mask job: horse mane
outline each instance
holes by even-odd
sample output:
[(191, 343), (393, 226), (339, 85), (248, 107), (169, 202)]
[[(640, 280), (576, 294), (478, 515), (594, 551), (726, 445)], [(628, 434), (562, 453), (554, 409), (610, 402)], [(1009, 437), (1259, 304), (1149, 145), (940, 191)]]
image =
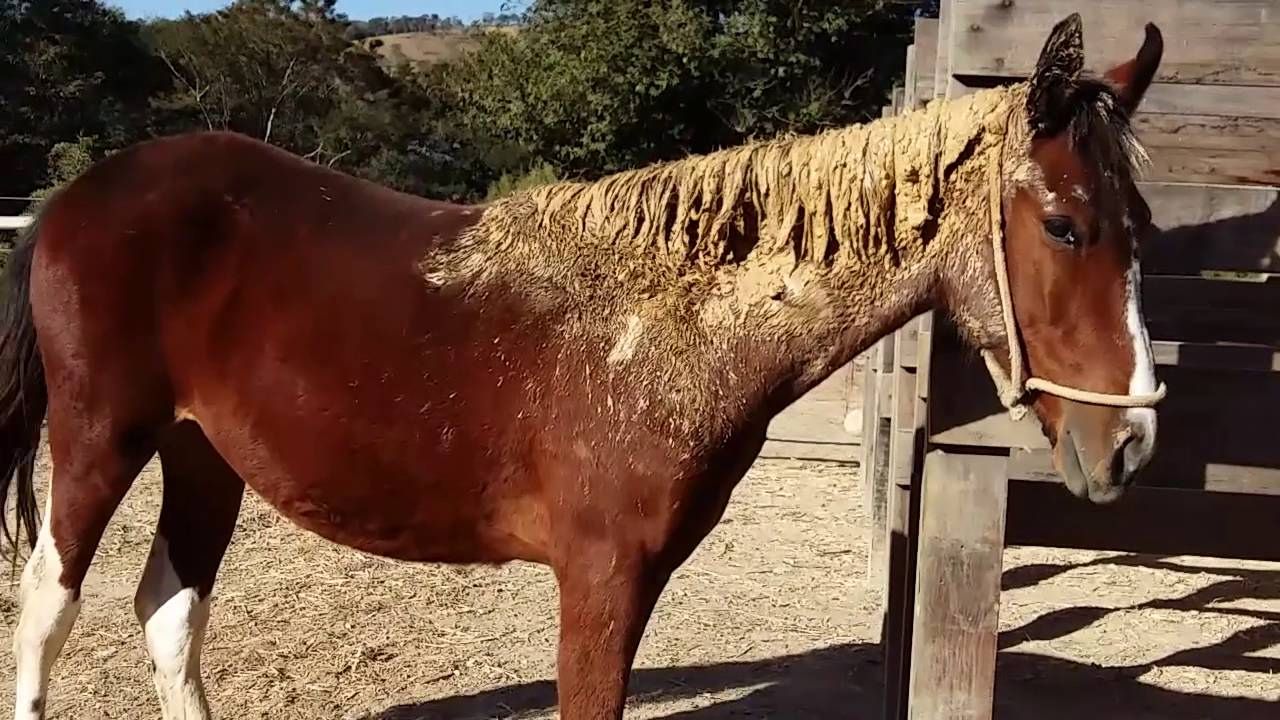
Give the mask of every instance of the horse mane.
[[(677, 261), (703, 259), (715, 263), (736, 262), (757, 249), (770, 253), (791, 247), (798, 261), (828, 259), (838, 246), (855, 241), (854, 229), (885, 208), (893, 187), (864, 176), (866, 167), (882, 165), (871, 157), (892, 155), (893, 126), (872, 124), (829, 131), (815, 136), (775, 138), (612, 175), (595, 182), (564, 182), (531, 190), (523, 200), (532, 204), (541, 225), (566, 222), (584, 236), (612, 237), (639, 250)], [(874, 233), (860, 233), (863, 240), (872, 240)]]
[(475, 231), (506, 237), (506, 246), (518, 241), (516, 234), (543, 244), (567, 242), (631, 254), (642, 254), (678, 265), (722, 265), (743, 262), (748, 254), (790, 252), (795, 261), (831, 265), (842, 261), (901, 255), (902, 245), (919, 241), (919, 231), (937, 211), (936, 204), (945, 172), (972, 151), (975, 138), (994, 128), (1003, 133), (1012, 106), (1008, 89), (998, 89), (950, 102), (934, 102), (911, 113), (809, 135), (774, 138), (615, 174), (593, 182), (564, 181), (527, 190), (490, 205)]
[[(921, 261), (935, 236), (966, 237), (982, 231), (989, 206), (987, 163), (1009, 139), (1020, 144), (1029, 133), (1019, 110), (1025, 105), (1026, 85), (991, 88), (960, 98), (934, 102), (905, 114), (809, 135), (774, 138), (622, 172), (593, 181), (562, 181), (519, 192), (489, 204), (479, 219), (454, 241), (423, 257), (418, 268), (432, 286), (455, 285), (477, 294), (496, 283), (521, 287), (525, 293), (559, 303), (563, 298), (608, 295), (617, 299), (651, 296), (723, 279), (734, 269), (801, 267), (850, 279), (888, 277)], [(1020, 174), (1027, 152), (1012, 148), (1004, 155), (1007, 173)], [(944, 207), (973, 209), (952, 214), (975, 227), (939, 226)]]
[(1068, 123), (1066, 131), (1073, 150), (1083, 155), (1090, 164), (1098, 168), (1102, 176), (1099, 180), (1114, 188), (1122, 187), (1125, 182), (1142, 174), (1151, 165), (1149, 154), (1137, 136), (1128, 113), (1121, 106), (1113, 88), (1101, 79), (1087, 78), (1078, 81), (1076, 111)]

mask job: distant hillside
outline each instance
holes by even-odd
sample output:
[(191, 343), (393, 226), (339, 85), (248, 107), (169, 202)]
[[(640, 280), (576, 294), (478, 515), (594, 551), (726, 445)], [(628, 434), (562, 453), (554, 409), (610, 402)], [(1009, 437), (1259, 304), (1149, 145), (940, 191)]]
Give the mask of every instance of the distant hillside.
[(469, 25), (456, 17), (442, 17), (437, 14), (427, 14), (416, 16), (376, 17), (365, 20), (348, 21), (347, 34), (349, 39), (356, 40), (379, 36), (424, 32), (441, 32), (456, 31), (471, 27), (508, 26), (521, 24), (522, 16), (517, 13), (497, 13), (486, 13), (478, 20)]
[(422, 32), (393, 33), (365, 38), (359, 42), (378, 53), (387, 62), (393, 64), (408, 62), (414, 65), (427, 65), (451, 60), (479, 45), (479, 35), (485, 31), (516, 32), (516, 28), (509, 26), (473, 27), (465, 29), (445, 29)]

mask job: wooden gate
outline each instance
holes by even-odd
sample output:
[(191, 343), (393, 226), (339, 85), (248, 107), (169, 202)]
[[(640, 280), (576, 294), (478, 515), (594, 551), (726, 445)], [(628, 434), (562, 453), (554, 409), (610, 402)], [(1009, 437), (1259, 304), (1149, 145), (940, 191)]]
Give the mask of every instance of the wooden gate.
[(1280, 560), (1280, 334), (1280, 0), (1100, 0), (1089, 3), (1046, 0), (945, 0), (938, 19), (918, 19), (903, 87), (886, 113), (907, 112), (934, 97), (951, 97), (1028, 76), (1051, 26), (1074, 11), (1083, 17), (1087, 61), (1096, 72), (1133, 56), (1148, 20), (1160, 26), (1166, 40), (1165, 59), (1134, 123), (1155, 163), (1140, 187), (1161, 232), (1143, 248), (1143, 301), (1160, 377), (1170, 388), (1160, 408), (1157, 455), (1123, 502), (1099, 508), (1069, 495), (1052, 469), (1046, 440), (1033, 416), (1016, 423), (1001, 406), (982, 364), (969, 359), (949, 323), (931, 314), (915, 319), (871, 350), (864, 380), (863, 465), (871, 518), (869, 580), (885, 593), (886, 717), (981, 719), (992, 715), (1002, 553), (1006, 544)]

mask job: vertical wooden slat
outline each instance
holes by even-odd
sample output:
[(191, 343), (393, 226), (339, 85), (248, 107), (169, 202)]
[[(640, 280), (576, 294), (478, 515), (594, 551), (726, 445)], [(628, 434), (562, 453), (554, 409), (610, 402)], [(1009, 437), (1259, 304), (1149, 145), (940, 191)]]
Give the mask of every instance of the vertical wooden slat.
[(922, 483), (915, 609), (912, 636), (908, 717), (912, 720), (990, 720), (993, 710), (999, 603), (1007, 489), (1007, 455), (967, 455), (935, 449), (927, 455)]
[(886, 552), (884, 531), (887, 508), (887, 467), (889, 422), (881, 403), (884, 392), (881, 385), (887, 382), (887, 376), (883, 369), (885, 352), (893, 353), (884, 349), (888, 342), (881, 340), (868, 353), (863, 394), (862, 467), (865, 498), (868, 516), (868, 529), (867, 533), (868, 551), (866, 587), (879, 589), (884, 581)]
[(937, 54), (935, 66), (934, 92), (936, 97), (947, 98), (952, 81), (951, 66), (953, 35), (952, 19), (954, 15), (953, 0), (941, 0), (939, 7), (939, 13), (937, 43)]
[(899, 113), (908, 112), (915, 108), (917, 83), (916, 78), (916, 45), (912, 44), (907, 46), (904, 77), (903, 100)]
[[(918, 493), (914, 492), (923, 473), (923, 452), (927, 435), (927, 407), (933, 316), (929, 313), (910, 321), (893, 336), (898, 354), (894, 363), (894, 390), (901, 395), (893, 400), (894, 411), (886, 525), (885, 611), (882, 620), (882, 645), (885, 657), (884, 717), (899, 720), (907, 715), (916, 582), (917, 528), (920, 508)], [(941, 20), (917, 21), (917, 36), (913, 58), (913, 72), (932, 72), (928, 85), (933, 97), (941, 97), (947, 85), (937, 82), (937, 69), (945, 44), (938, 40)], [(928, 99), (919, 96), (915, 90), (927, 84), (909, 74), (906, 85), (912, 89), (910, 98), (904, 97), (904, 109), (910, 111)], [(935, 55), (923, 63), (918, 53), (922, 46)], [(920, 31), (924, 27), (929, 34), (929, 43), (921, 43)]]

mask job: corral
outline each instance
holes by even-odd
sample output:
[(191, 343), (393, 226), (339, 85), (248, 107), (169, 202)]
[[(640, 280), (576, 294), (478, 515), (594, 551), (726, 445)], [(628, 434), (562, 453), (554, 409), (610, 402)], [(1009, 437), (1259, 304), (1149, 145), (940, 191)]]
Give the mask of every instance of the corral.
[[(1143, 244), (1143, 300), (1160, 374), (1172, 391), (1161, 411), (1161, 449), (1129, 500), (1103, 509), (1072, 500), (1059, 486), (1035, 420), (1012, 421), (998, 404), (982, 370), (966, 359), (946, 321), (929, 315), (914, 320), (874, 350), (867, 371), (864, 456), (872, 516), (870, 580), (886, 587), (886, 717), (991, 717), (997, 653), (1001, 558), (1005, 544), (1280, 560), (1272, 535), (1280, 520), (1280, 454), (1274, 441), (1275, 318), (1275, 248), (1279, 238), (1280, 96), (1276, 3), (1167, 0), (1139, 4), (1095, 2), (1082, 9), (1088, 45), (1109, 64), (1124, 56), (1146, 22), (1155, 22), (1171, 40), (1152, 90), (1134, 122), (1154, 162), (1142, 190), (1160, 232)], [(954, 97), (1030, 74), (1037, 39), (1075, 4), (1046, 0), (1003, 2), (953, 0), (943, 3), (939, 20), (920, 20), (907, 60), (907, 81), (885, 113), (907, 112), (935, 97)], [(1224, 45), (1241, 50), (1232, 60), (1217, 54)]]

